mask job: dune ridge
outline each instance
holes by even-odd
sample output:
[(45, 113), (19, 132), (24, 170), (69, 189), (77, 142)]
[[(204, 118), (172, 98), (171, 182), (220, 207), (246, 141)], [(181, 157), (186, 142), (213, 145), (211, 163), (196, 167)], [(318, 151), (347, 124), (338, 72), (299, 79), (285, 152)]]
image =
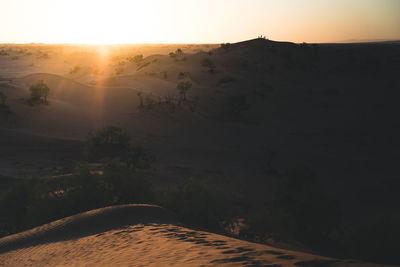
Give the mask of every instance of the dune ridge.
[(134, 224), (156, 222), (161, 223), (168, 223), (177, 222), (169, 212), (158, 206), (141, 204), (132, 204), (130, 205), (120, 205), (111, 207), (107, 207), (85, 212), (58, 220), (23, 232), (5, 237), (0, 239), (0, 253), (16, 249), (37, 245), (43, 243), (54, 242), (71, 239), (103, 232), (113, 229)]
[(283, 266), (379, 266), (351, 260), (342, 260), (318, 256), (312, 254), (275, 248), (267, 245), (253, 243), (203, 231), (194, 230), (181, 226), (173, 219), (173, 215), (161, 207), (152, 205), (135, 205), (131, 204), (108, 207), (85, 212), (72, 216), (17, 234), (0, 239), (0, 261), (2, 266), (272, 266), (276, 267)]

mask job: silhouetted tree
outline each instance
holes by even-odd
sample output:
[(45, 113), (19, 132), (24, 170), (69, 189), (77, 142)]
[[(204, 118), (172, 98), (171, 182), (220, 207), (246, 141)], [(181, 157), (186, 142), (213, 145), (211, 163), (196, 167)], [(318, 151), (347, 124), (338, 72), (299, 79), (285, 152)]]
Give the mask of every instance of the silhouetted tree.
[(207, 70), (211, 73), (214, 73), (215, 71), (215, 66), (214, 62), (210, 59), (207, 58), (202, 61), (202, 66), (207, 68), (210, 70)]
[(30, 91), (31, 96), (30, 99), (31, 102), (37, 102), (35, 103), (42, 102), (47, 103), (47, 98), (49, 94), (50, 90), (50, 89), (47, 85), (43, 80), (38, 80), (35, 84), (31, 85), (29, 89)]
[(118, 158), (123, 159), (127, 158), (129, 154), (131, 138), (129, 134), (125, 131), (118, 127), (110, 126), (97, 131), (90, 134), (86, 142), (85, 153), (88, 159), (93, 160), (101, 160), (105, 158)]
[(178, 48), (175, 52), (178, 56), (182, 56), (183, 54), (183, 53), (182, 49)]
[(179, 90), (179, 93), (181, 97), (181, 101), (185, 101), (186, 99), (186, 92), (192, 87), (192, 83), (190, 81), (186, 81), (180, 80), (177, 85), (177, 89)]

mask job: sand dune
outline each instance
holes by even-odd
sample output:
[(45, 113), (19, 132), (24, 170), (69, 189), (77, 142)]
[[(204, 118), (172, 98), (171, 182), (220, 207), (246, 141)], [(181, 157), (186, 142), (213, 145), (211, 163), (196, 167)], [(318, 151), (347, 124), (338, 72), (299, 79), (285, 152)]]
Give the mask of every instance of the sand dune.
[(109, 207), (83, 213), (63, 219), (17, 234), (0, 239), (0, 261), (3, 266), (356, 266), (375, 266), (370, 264), (346, 260), (340, 260), (318, 256), (310, 254), (279, 249), (264, 245), (244, 241), (216, 234), (191, 229), (178, 225), (170, 213), (158, 206), (144, 205), (120, 205), (122, 206)]

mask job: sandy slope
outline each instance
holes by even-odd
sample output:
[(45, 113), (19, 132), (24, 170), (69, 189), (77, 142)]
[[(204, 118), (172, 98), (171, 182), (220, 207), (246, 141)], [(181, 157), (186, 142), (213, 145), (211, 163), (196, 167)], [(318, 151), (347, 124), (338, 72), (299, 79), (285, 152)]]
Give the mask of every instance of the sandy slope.
[(73, 216), (21, 233), (0, 239), (0, 262), (2, 266), (375, 266), (370, 264), (327, 258), (305, 253), (284, 250), (214, 234), (185, 228), (174, 222), (172, 215), (160, 207), (147, 205), (122, 205), (90, 211)]

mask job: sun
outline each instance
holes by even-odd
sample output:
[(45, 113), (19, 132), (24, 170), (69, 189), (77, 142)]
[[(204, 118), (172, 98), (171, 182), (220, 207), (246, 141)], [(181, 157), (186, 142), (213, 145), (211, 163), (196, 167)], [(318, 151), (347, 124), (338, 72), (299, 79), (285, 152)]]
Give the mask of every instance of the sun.
[[(92, 44), (110, 44), (133, 43), (139, 43), (146, 39), (153, 32), (152, 27), (155, 23), (155, 16), (152, 16), (152, 20), (149, 24), (148, 17), (148, 6), (145, 1), (123, 1), (119, 0), (111, 1), (95, 1), (88, 0), (84, 1), (77, 1), (63, 2), (62, 7), (58, 6), (52, 11), (54, 34), (54, 42), (59, 42), (64, 39), (71, 43)], [(62, 36), (58, 36), (57, 32), (62, 33)]]

